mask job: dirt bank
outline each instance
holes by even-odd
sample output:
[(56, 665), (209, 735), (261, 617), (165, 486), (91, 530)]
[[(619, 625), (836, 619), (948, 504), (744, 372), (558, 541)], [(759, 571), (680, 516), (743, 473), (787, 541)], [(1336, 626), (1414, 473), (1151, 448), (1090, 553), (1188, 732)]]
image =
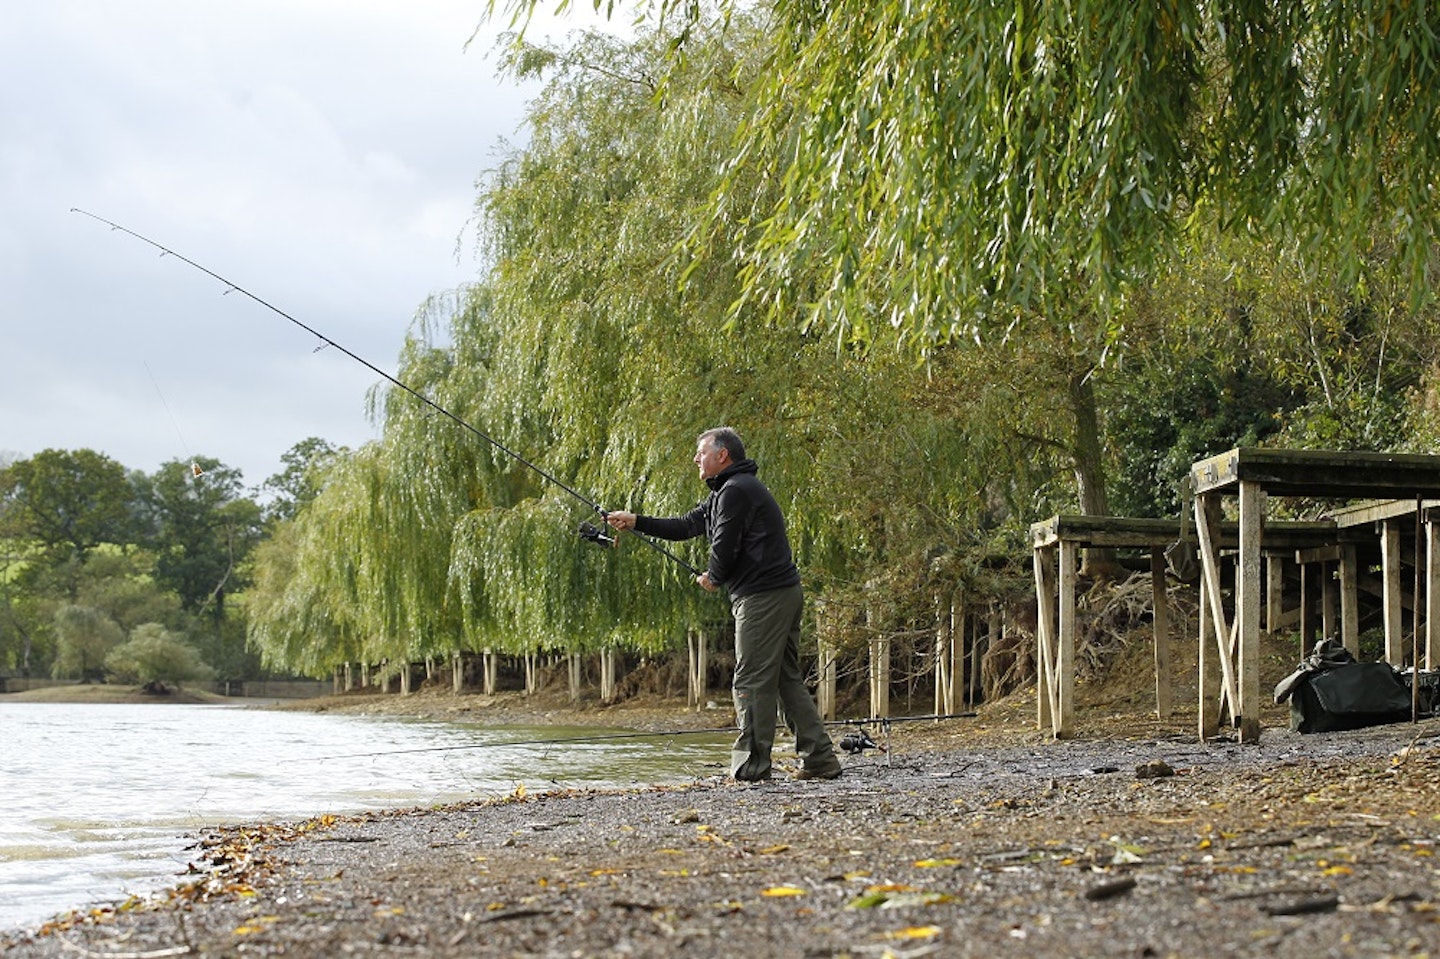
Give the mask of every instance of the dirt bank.
[[(1019, 699), (990, 708), (973, 720), (895, 725), (888, 732), (889, 753), (848, 757), (846, 775), (833, 782), (734, 784), (721, 779), (627, 792), (572, 791), (429, 809), (225, 830), (197, 838), (190, 874), (173, 894), (64, 919), (0, 942), (13, 957), (218, 955), (641, 956), (752, 954), (771, 956), (1223, 955), (1316, 956), (1435, 955), (1440, 948), (1439, 722), (1300, 737), (1271, 716), (1260, 744), (1196, 743), (1183, 716), (1166, 725), (1095, 712), (1082, 718), (1079, 741), (1049, 743), (1033, 728), (1033, 703)], [(729, 716), (687, 713), (669, 705), (590, 721), (652, 728), (664, 718), (676, 727)], [(426, 706), (500, 718), (524, 704), (436, 697)], [(325, 707), (361, 710), (398, 707), (349, 699)]]
[(234, 704), (236, 700), (203, 691), (180, 688), (158, 693), (148, 691), (140, 686), (131, 686), (104, 684), (81, 684), (79, 685), (49, 686), (18, 692), (0, 693), (0, 702), (95, 703), (219, 704), (224, 703)]

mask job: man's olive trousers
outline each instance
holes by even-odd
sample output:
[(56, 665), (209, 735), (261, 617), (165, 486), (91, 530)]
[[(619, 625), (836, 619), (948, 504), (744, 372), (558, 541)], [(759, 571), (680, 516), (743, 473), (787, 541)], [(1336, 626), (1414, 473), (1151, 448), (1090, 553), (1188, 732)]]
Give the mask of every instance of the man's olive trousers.
[(753, 781), (770, 778), (771, 755), (777, 724), (777, 707), (783, 707), (787, 724), (795, 736), (797, 753), (804, 767), (818, 773), (836, 772), (841, 765), (799, 668), (799, 644), (803, 611), (803, 588), (799, 585), (738, 597), (731, 602), (736, 626), (736, 665), (733, 683), (733, 697), (740, 733), (732, 748), (731, 771), (736, 780)]

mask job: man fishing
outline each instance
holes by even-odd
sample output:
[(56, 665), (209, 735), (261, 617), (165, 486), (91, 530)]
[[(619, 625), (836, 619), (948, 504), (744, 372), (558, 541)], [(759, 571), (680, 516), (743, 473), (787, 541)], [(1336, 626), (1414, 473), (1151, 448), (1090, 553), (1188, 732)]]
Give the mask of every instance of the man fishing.
[(736, 625), (736, 664), (733, 682), (733, 696), (740, 733), (732, 747), (731, 772), (735, 780), (751, 782), (770, 779), (772, 771), (771, 755), (777, 721), (777, 705), (782, 706), (802, 764), (795, 779), (836, 779), (843, 769), (799, 670), (799, 643), (803, 610), (803, 592), (778, 502), (757, 476), (758, 465), (746, 456), (743, 443), (733, 428), (717, 427), (699, 435), (694, 462), (711, 493), (709, 497), (683, 516), (658, 518), (622, 511), (609, 512), (605, 520), (616, 529), (630, 530), (668, 540), (687, 540), (704, 534), (710, 542), (708, 565), (696, 578), (696, 584), (709, 591), (727, 588)]

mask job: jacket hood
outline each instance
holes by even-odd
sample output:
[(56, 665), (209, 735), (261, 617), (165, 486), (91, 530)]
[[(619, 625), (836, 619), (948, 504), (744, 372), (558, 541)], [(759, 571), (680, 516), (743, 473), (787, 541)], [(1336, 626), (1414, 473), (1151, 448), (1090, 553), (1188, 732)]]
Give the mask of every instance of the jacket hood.
[(718, 491), (731, 477), (741, 474), (757, 474), (759, 465), (750, 457), (733, 464), (717, 474), (705, 480), (706, 485), (713, 491)]

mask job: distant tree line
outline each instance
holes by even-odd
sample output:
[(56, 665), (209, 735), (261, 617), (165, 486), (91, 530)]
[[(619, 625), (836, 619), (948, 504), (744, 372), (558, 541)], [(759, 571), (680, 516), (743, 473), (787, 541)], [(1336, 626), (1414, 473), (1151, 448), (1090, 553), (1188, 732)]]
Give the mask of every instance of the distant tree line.
[(95, 450), (47, 450), (0, 468), (0, 674), (171, 685), (215, 679), (244, 680), (261, 676), (260, 658), (246, 648), (244, 612), (231, 600), (245, 591), (253, 576), (253, 552), (268, 526), (291, 514), (305, 495), (302, 460), (329, 452), (327, 444), (311, 439), (286, 455), (287, 471), (266, 482), (270, 505), (263, 508), (244, 490), (240, 473), (211, 458), (166, 462), (153, 475), (131, 470)]

